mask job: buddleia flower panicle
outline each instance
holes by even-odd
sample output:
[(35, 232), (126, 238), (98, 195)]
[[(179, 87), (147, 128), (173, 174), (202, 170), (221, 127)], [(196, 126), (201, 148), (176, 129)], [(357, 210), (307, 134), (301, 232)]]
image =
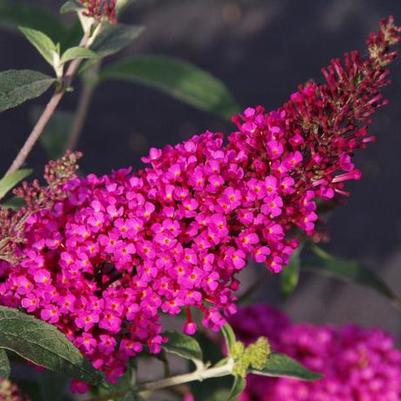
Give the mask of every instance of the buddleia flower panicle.
[(370, 37), (368, 44), (371, 53), (365, 59), (356, 52), (346, 54), (344, 61), (335, 60), (323, 71), (327, 83), (319, 85), (312, 81), (300, 87), (283, 107), (268, 113), (263, 107), (248, 108), (233, 120), (238, 128), (225, 139), (222, 133), (205, 132), (177, 145), (152, 150), (144, 159), (145, 168), (134, 174), (128, 167), (104, 176), (91, 175), (64, 180), (74, 169), (52, 166), (46, 175), (51, 181), (47, 187), (24, 185), (21, 190), (30, 210), (35, 209), (27, 218), (14, 249), (15, 262), (0, 261), (0, 304), (18, 307), (56, 326), (113, 382), (124, 373), (128, 360), (145, 349), (157, 354), (166, 340), (162, 334), (161, 316), (186, 312), (185, 332), (191, 335), (196, 332), (198, 323), (192, 317), (192, 309), (201, 311), (203, 326), (217, 331), (236, 310), (235, 292), (239, 287), (237, 276), (250, 259), (263, 264), (272, 272), (280, 272), (287, 263), (302, 236), (315, 236), (318, 218), (317, 201), (323, 202), (347, 195), (346, 182), (360, 178), (361, 174), (352, 161), (353, 153), (374, 140), (367, 132), (367, 126), (374, 111), (386, 103), (379, 91), (388, 81), (387, 64), (396, 56), (391, 47), (400, 41), (400, 31), (389, 18), (381, 24), (380, 32)]
[(247, 344), (252, 343), (258, 336), (265, 336), (272, 340), (273, 350), (287, 354), (311, 370), (322, 374), (322, 379), (308, 382), (284, 378), (274, 379), (250, 374), (247, 379), (247, 387), (238, 400), (243, 401), (320, 401), (326, 400), (335, 401), (401, 401), (401, 350), (396, 347), (395, 339), (381, 330), (373, 328), (364, 328), (354, 325), (338, 327), (325, 325), (300, 324), (291, 322), (285, 315), (267, 305), (256, 305), (240, 309), (236, 316), (232, 318), (230, 322), (239, 339)]

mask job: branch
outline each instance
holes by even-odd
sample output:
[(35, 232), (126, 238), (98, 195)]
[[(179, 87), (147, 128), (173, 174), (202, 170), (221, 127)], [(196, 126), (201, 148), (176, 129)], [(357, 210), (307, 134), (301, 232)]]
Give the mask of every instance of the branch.
[[(62, 86), (56, 90), (54, 94), (48, 103), (25, 143), (12, 163), (5, 175), (6, 176), (11, 174), (16, 171), (21, 167), (45, 128), (67, 90), (70, 86), (79, 67), (83, 59), (75, 59), (70, 63), (68, 68), (61, 80)], [(79, 46), (85, 47), (89, 47), (93, 41), (99, 29), (95, 29), (95, 31), (91, 37), (89, 31), (84, 34)]]
[[(195, 381), (202, 381), (207, 379), (227, 376), (232, 374), (234, 363), (233, 359), (230, 358), (224, 365), (209, 368), (205, 365), (199, 368), (193, 372), (175, 376), (151, 382), (141, 383), (136, 386), (133, 390), (136, 393), (159, 390)], [(98, 397), (96, 396), (88, 399), (85, 401), (106, 401), (118, 397), (122, 397), (126, 395), (126, 391), (121, 393), (121, 391)]]
[(153, 391), (170, 387), (194, 381), (202, 381), (210, 378), (214, 378), (226, 376), (232, 374), (234, 363), (232, 359), (229, 359), (227, 363), (221, 366), (214, 367), (210, 368), (203, 367), (198, 369), (191, 373), (184, 374), (170, 377), (162, 380), (139, 384), (135, 389), (136, 392)]

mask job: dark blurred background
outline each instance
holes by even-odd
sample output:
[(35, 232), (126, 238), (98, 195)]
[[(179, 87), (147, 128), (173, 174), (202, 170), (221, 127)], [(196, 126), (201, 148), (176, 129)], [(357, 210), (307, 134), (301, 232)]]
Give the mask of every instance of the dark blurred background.
[[(397, 0), (193, 0), (138, 0), (124, 16), (124, 21), (145, 26), (146, 30), (123, 55), (152, 54), (176, 56), (195, 64), (222, 79), (242, 106), (262, 104), (269, 109), (279, 106), (299, 84), (311, 78), (321, 79), (320, 68), (347, 50), (363, 48), (368, 33), (376, 28), (380, 18), (393, 14), (401, 24), (401, 2)], [(327, 248), (343, 257), (355, 258), (380, 273), (397, 293), (401, 295), (401, 129), (401, 64), (398, 60), (393, 67), (393, 85), (385, 91), (391, 103), (375, 117), (371, 132), (379, 137), (377, 143), (358, 156), (359, 165), (364, 172), (363, 180), (353, 185), (351, 199), (335, 212), (330, 224), (332, 239)], [(106, 173), (112, 169), (128, 166), (140, 167), (140, 158), (150, 147), (174, 143), (206, 129), (230, 132), (231, 125), (207, 113), (199, 111), (156, 91), (133, 84), (112, 82), (102, 84), (97, 90), (78, 147), (85, 155), (81, 165), (86, 172)], [(401, 337), (401, 312), (392, 308), (388, 301), (369, 290), (319, 277), (303, 274), (300, 286), (283, 307), (297, 320), (340, 323), (352, 321), (368, 325), (378, 325)], [(31, 129), (30, 113), (34, 104), (45, 104), (49, 93), (41, 98), (0, 115), (0, 168), (4, 173)], [(50, 72), (49, 68), (22, 37), (10, 32), (0, 31), (0, 70), (27, 68)], [(257, 298), (276, 303), (279, 297), (275, 278), (259, 291)], [(46, 160), (45, 150), (38, 143), (28, 160), (28, 164), (40, 172)], [(57, 12), (63, 0), (28, 0)], [(75, 110), (77, 93), (67, 95), (60, 107), (65, 110)], [(249, 270), (247, 280), (251, 281), (256, 272)]]

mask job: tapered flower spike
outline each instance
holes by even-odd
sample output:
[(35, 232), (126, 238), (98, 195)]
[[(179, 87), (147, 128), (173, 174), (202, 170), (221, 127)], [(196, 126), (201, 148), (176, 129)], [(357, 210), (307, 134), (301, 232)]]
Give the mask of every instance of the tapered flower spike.
[[(161, 315), (178, 315), (183, 310), (187, 311), (186, 334), (194, 334), (198, 326), (192, 319), (191, 309), (197, 309), (203, 314), (202, 325), (217, 331), (236, 310), (237, 273), (244, 268), (250, 259), (263, 264), (272, 272), (280, 272), (287, 263), (301, 236), (316, 237), (319, 214), (316, 203), (339, 198), (348, 193), (345, 184), (362, 176), (351, 159), (356, 149), (365, 148), (374, 138), (366, 133), (371, 116), (385, 102), (379, 90), (389, 83), (387, 65), (396, 55), (391, 47), (400, 41), (400, 31), (390, 18), (381, 23), (380, 32), (369, 37), (369, 56), (363, 59), (357, 51), (346, 54), (343, 62), (334, 59), (323, 72), (327, 83), (319, 85), (312, 81), (300, 87), (285, 105), (272, 112), (266, 112), (263, 107), (249, 108), (234, 119), (238, 129), (229, 135), (225, 146), (223, 135), (206, 132), (175, 146), (150, 150), (144, 169), (134, 174), (126, 168), (101, 177), (92, 175), (75, 177), (76, 156), (70, 154), (61, 162), (51, 164), (46, 171), (47, 187), (25, 185), (16, 193), (27, 200), (27, 206), (16, 212), (0, 210), (0, 233), (13, 239), (6, 244), (12, 257), (0, 262), (0, 304), (18, 307), (56, 326), (113, 382), (125, 372), (128, 360), (146, 348), (153, 353), (159, 353), (163, 343)], [(21, 213), (25, 220), (20, 224)]]

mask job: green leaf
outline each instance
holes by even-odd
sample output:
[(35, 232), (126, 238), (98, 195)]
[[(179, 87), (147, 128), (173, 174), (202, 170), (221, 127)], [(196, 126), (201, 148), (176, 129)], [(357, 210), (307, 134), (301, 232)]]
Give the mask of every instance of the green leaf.
[(6, 71), (0, 72), (0, 112), (4, 111), (17, 106), (28, 100), (38, 97), (44, 93), (55, 81), (55, 79), (42, 73), (30, 70), (10, 70)]
[(219, 80), (203, 70), (189, 63), (174, 58), (158, 56), (140, 56), (121, 60), (113, 64), (107, 66), (101, 73), (102, 79), (115, 79), (144, 84), (160, 90), (180, 100), (200, 109), (216, 114), (224, 118), (230, 118), (235, 114), (239, 112), (240, 108), (224, 84)]
[(78, 4), (76, 1), (72, 0), (68, 0), (62, 5), (60, 9), (60, 13), (63, 14), (73, 12), (79, 12), (84, 9), (82, 5)]
[(311, 249), (319, 259), (317, 262), (313, 262), (303, 265), (303, 268), (314, 272), (348, 282), (352, 282), (364, 286), (368, 287), (376, 291), (391, 300), (396, 306), (401, 307), (401, 301), (400, 297), (396, 295), (382, 278), (378, 274), (355, 261), (351, 260), (338, 259), (333, 257), (322, 249), (316, 246)]
[(0, 378), (8, 378), (10, 374), (10, 363), (6, 352), (4, 349), (0, 349)]
[(57, 17), (38, 5), (36, 1), (28, 0), (24, 2), (12, 0), (0, 0), (0, 27), (10, 30), (17, 30), (20, 25), (41, 31), (58, 41), (64, 36), (66, 29), (61, 23)]
[(134, 40), (143, 32), (143, 27), (125, 25), (123, 24), (109, 24), (97, 37), (91, 47), (91, 49), (97, 53), (100, 57), (104, 57), (112, 55), (118, 52), (129, 45)]
[[(74, 113), (65, 111), (56, 111), (53, 115), (43, 132), (39, 140), (46, 151), (50, 159), (56, 160), (65, 153), (67, 144), (68, 136), (74, 120)], [(35, 122), (43, 112), (43, 108), (39, 107), (34, 107), (31, 112), (30, 115), (32, 122)]]
[(230, 354), (231, 351), (233, 347), (236, 342), (236, 337), (234, 332), (231, 326), (227, 323), (222, 327), (222, 329), (221, 330), (224, 337), (228, 353)]
[(81, 354), (77, 348), (69, 342), (65, 336), (53, 326), (33, 317), (18, 311), (18, 310), (0, 306), (0, 347), (13, 351), (25, 359), (50, 370), (64, 374), (86, 382), (96, 384), (101, 380), (101, 376)]
[(199, 344), (196, 339), (178, 332), (167, 332), (163, 334), (168, 338), (168, 342), (162, 346), (165, 351), (179, 356), (185, 359), (191, 360), (197, 363), (203, 363), (203, 356), (202, 351)]
[(21, 181), (32, 173), (32, 169), (20, 169), (13, 173), (3, 177), (0, 181), (0, 199), (1, 199), (12, 189)]
[(246, 386), (246, 379), (239, 376), (235, 376), (233, 384), (229, 395), (227, 398), (227, 401), (236, 400), (238, 396), (242, 393)]
[(263, 369), (259, 370), (255, 369), (251, 369), (250, 372), (251, 373), (264, 376), (275, 377), (284, 377), (300, 379), (308, 381), (316, 380), (322, 377), (318, 374), (307, 369), (302, 365), (296, 361), (289, 357), (283, 354), (276, 353), (272, 353), (267, 360), (265, 365)]
[(61, 58), (61, 63), (63, 64), (69, 61), (76, 59), (87, 59), (96, 58), (98, 57), (96, 53), (89, 49), (82, 47), (74, 47), (67, 49), (64, 53)]
[(281, 282), (281, 291), (285, 299), (294, 291), (297, 286), (299, 282), (299, 278), (300, 270), (301, 263), (300, 254), (302, 250), (302, 245), (296, 249), (292, 255), (289, 263), (287, 267), (285, 268), (280, 276)]
[(45, 59), (50, 65), (55, 66), (55, 61), (59, 55), (59, 51), (56, 45), (52, 40), (52, 39), (42, 32), (40, 31), (25, 27), (19, 27), (20, 30), (30, 42), (38, 51)]

